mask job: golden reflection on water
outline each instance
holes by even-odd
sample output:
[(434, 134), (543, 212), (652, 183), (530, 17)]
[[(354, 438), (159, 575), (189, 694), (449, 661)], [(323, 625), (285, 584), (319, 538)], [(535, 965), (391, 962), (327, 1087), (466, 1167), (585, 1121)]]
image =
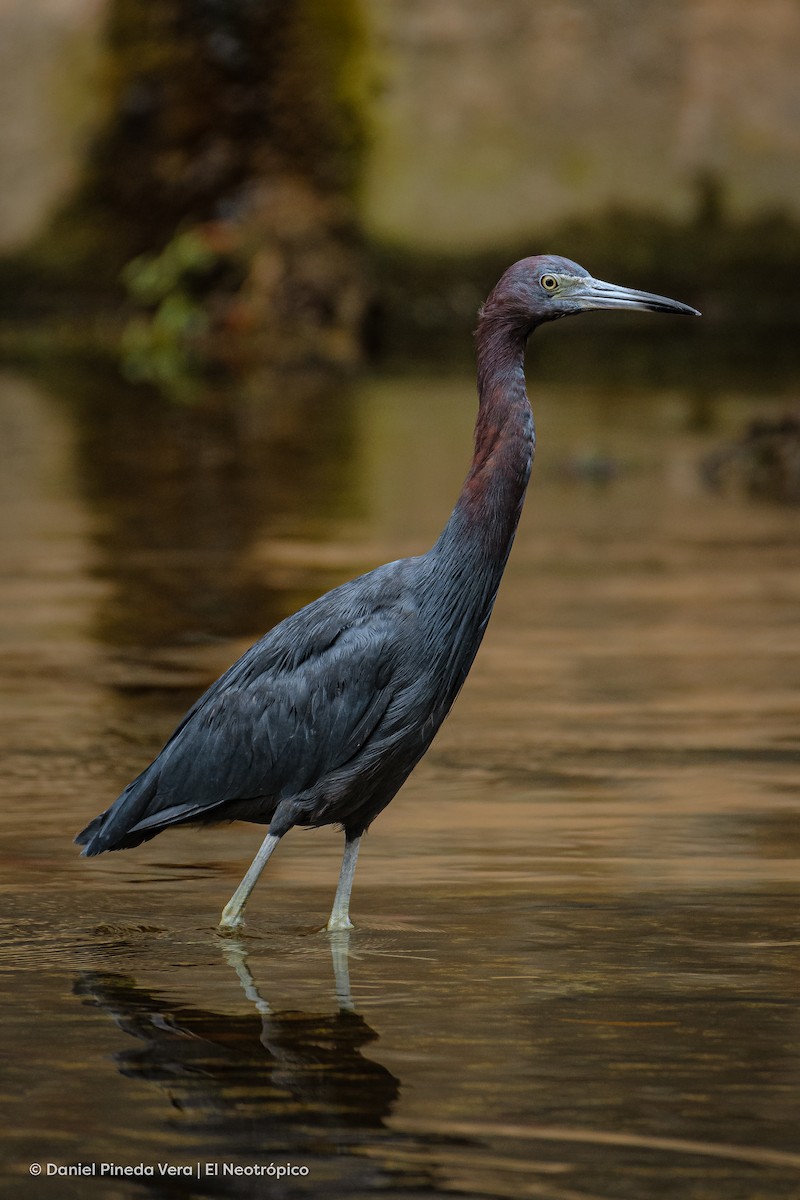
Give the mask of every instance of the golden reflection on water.
[(468, 685), (430, 754), (367, 837), (356, 877), (346, 986), (321, 927), (335, 886), (341, 838), (331, 829), (287, 837), (253, 897), (241, 967), (225, 959), (212, 925), (261, 836), (246, 825), (168, 834), (130, 853), (81, 862), (70, 838), (154, 753), (194, 695), (273, 620), (359, 569), (430, 545), (446, 517), (467, 464), (473, 415), (471, 379), (381, 378), (331, 390), (313, 379), (275, 390), (271, 399), (168, 412), (135, 394), (58, 396), (15, 375), (1, 379), (0, 688), (6, 800), (2, 810), (7, 1030), (11, 1038), (6, 1126), (19, 1197), (51, 1194), (25, 1174), (29, 1160), (194, 1158), (201, 1149), (245, 1162), (285, 1153), (314, 1167), (305, 1194), (620, 1197), (796, 1196), (799, 1187), (797, 961), (800, 570), (797, 512), (705, 493), (696, 465), (760, 400), (747, 394), (705, 397), (701, 430), (694, 399), (673, 390), (593, 389), (579, 371), (575, 386), (533, 388), (540, 442), (531, 493), (494, 618)]

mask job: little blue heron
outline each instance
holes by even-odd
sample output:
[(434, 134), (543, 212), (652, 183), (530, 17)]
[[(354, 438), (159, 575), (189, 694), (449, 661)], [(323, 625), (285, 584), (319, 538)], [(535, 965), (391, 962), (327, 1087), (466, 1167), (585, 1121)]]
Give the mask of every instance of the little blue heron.
[(476, 335), (479, 404), (472, 463), (455, 507), (437, 543), (425, 554), (386, 564), (327, 593), (273, 628), (217, 680), (187, 713), (155, 760), (76, 838), (86, 856), (136, 846), (170, 826), (239, 819), (268, 826), (268, 832), (250, 868), (221, 915), (220, 931), (232, 931), (243, 923), (243, 909), (264, 866), (281, 838), (293, 827), (339, 824), (345, 835), (344, 855), (327, 930), (350, 929), (349, 902), (361, 835), (391, 800), (429, 747), (466, 678), (486, 628), (517, 527), (530, 474), (535, 445), (533, 418), (525, 387), (524, 356), (528, 336), (541, 323), (590, 310), (619, 309), (698, 315), (695, 309), (664, 297), (600, 282), (571, 260), (549, 255), (522, 259), (506, 271), (481, 310)]

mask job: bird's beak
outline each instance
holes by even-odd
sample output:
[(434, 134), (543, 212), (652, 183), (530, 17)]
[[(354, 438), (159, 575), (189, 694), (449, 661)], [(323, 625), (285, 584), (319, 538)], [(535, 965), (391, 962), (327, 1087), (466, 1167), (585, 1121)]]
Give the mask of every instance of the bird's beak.
[(698, 310), (677, 301), (661, 296), (604, 282), (593, 278), (585, 278), (571, 298), (584, 310), (620, 309), (683, 314), (701, 316)]

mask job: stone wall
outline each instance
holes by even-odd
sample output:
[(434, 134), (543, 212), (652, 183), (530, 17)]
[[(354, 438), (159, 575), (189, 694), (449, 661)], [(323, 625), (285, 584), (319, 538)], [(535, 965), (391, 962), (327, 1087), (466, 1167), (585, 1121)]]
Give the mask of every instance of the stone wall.
[(99, 117), (97, 80), (102, 26), (107, 6), (106, 0), (5, 0), (0, 7), (0, 250), (17, 249), (37, 233), (78, 178), (88, 138)]
[(728, 214), (738, 219), (774, 209), (800, 219), (800, 4), (793, 0), (534, 0), (369, 0), (375, 79), (371, 147), (364, 184), (363, 206), (369, 230), (381, 240), (418, 249), (459, 251), (488, 249), (566, 220), (581, 219), (616, 207), (679, 220), (691, 218), (712, 183)]
[[(225, 0), (3, 0), (0, 17), (0, 253), (35, 245), (51, 296), (54, 264), (71, 298), (82, 279), (114, 279), (131, 256), (167, 245), (175, 231), (222, 217), (246, 259), (235, 319), (245, 328), (268, 326), (276, 287), (295, 326), (298, 303), (317, 336), (327, 321), (336, 355), (342, 329), (357, 331), (365, 303), (360, 264), (350, 251), (360, 225), (391, 267), (375, 272), (382, 303), (407, 308), (403, 262), (452, 255), (500, 258), (568, 225), (570, 251), (602, 267), (604, 243), (615, 266), (638, 248), (649, 248), (648, 277), (676, 257), (692, 262), (715, 235), (710, 276), (738, 278), (744, 251), (795, 277), (800, 245), (800, 8), (798, 0), (429, 0)], [(320, 269), (319, 238), (336, 260)], [(96, 269), (102, 237), (108, 261), (104, 274)], [(424, 294), (426, 281), (414, 278), (412, 290)], [(4, 289), (16, 306), (17, 285)]]

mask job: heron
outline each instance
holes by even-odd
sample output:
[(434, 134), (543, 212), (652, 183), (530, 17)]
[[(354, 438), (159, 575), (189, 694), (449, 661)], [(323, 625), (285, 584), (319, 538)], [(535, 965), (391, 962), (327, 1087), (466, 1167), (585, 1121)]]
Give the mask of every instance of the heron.
[(218, 930), (231, 934), (244, 924), (244, 908), (270, 856), (290, 828), (338, 825), (344, 833), (344, 853), (327, 930), (350, 930), (350, 898), (361, 838), (425, 754), (463, 686), (485, 633), (520, 518), (535, 451), (534, 420), (526, 389), (524, 359), (529, 336), (540, 324), (592, 310), (641, 310), (655, 313), (700, 315), (694, 308), (666, 297), (602, 282), (571, 260), (550, 254), (519, 260), (505, 272), (480, 310), (476, 333), (478, 407), (472, 460), (456, 504), (438, 540), (426, 553), (385, 564), (335, 588), (281, 622), (246, 651), (190, 708), (155, 759), (75, 838), (88, 856), (137, 846), (172, 826), (240, 820), (267, 826), (267, 833), (247, 872), (222, 913)]

